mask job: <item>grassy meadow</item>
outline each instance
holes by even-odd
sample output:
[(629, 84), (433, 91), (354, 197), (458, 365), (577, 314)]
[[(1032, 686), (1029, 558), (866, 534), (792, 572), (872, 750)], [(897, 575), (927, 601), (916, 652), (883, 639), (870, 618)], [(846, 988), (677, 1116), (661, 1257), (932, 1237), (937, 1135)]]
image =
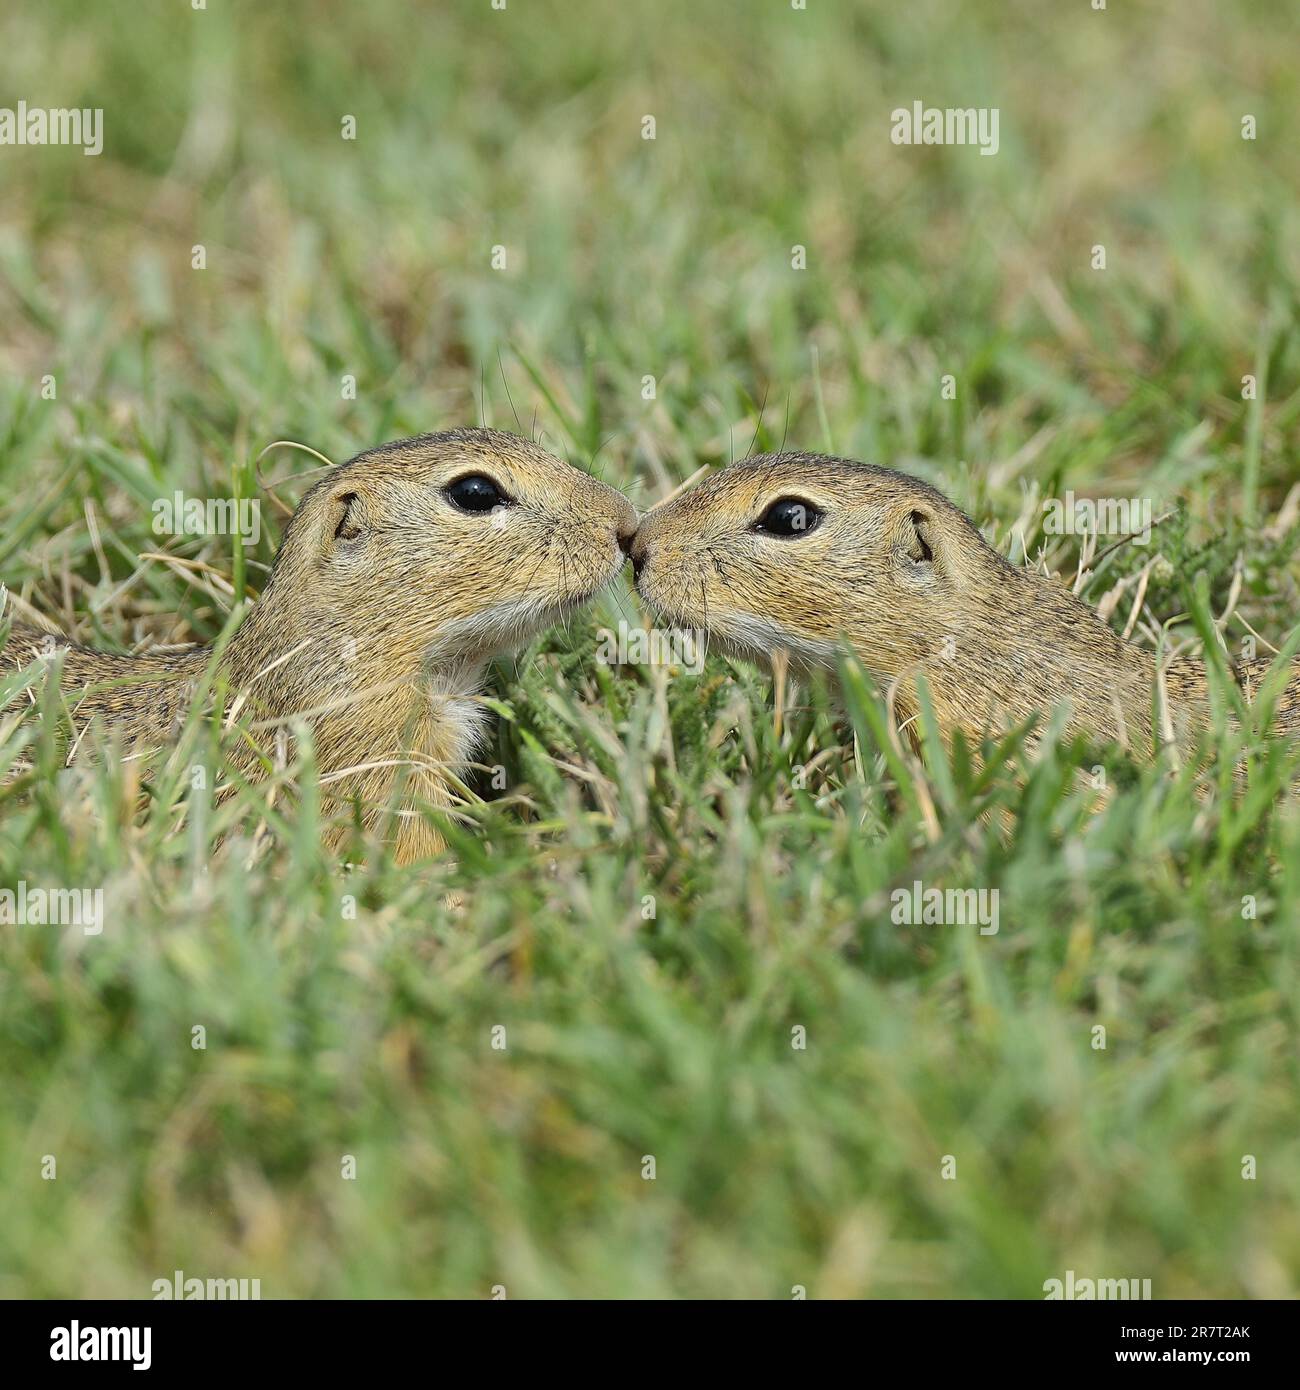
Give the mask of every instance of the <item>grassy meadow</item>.
[[(1175, 765), (1048, 736), (1032, 756), (1013, 732), (983, 760), (902, 754), (888, 735), (880, 694), (850, 665), (839, 690), (801, 687), (711, 653), (701, 672), (598, 662), (599, 632), (643, 615), (620, 588), (493, 671), (494, 730), (442, 861), (404, 869), (362, 844), (347, 867), (323, 852), (309, 756), (224, 802), (191, 787), (190, 767), (221, 755), (212, 726), (196, 718), (169, 757), (63, 766), (52, 693), (44, 727), (0, 716), (0, 883), (104, 887), (104, 931), (0, 924), (0, 1297), (148, 1297), (160, 1277), (258, 1277), (263, 1297), (776, 1298), (1039, 1298), (1051, 1277), (1150, 1278), (1155, 1297), (1294, 1297), (1300, 1290), (1300, 807), (1287, 797), (1300, 755), (1250, 721)], [(1140, 639), (1283, 648), (1300, 618), (1300, 13), (1281, 0), (861, 4), (490, 2), (95, 7), (49, 0), (0, 14), (0, 104), (102, 107), (104, 150), (0, 146), (0, 571), (11, 619), (37, 612), (79, 640), (119, 651), (214, 639), (262, 585), (289, 505), (318, 474), (294, 440), (337, 462), (386, 439), (479, 422), (528, 434), (649, 506), (701, 469), (784, 444), (899, 467), (943, 488), (1015, 562), (1043, 566), (1079, 590)], [(1146, 548), (1044, 533), (1042, 502), (1069, 493), (1152, 500), (1161, 521)], [(261, 540), (155, 535), (151, 504), (174, 494), (263, 499)], [(913, 104), (999, 109), (999, 151), (891, 143), (891, 111)], [(1000, 930), (894, 924), (890, 894), (913, 884), (999, 891)], [(5, 665), (0, 704), (23, 682)]]

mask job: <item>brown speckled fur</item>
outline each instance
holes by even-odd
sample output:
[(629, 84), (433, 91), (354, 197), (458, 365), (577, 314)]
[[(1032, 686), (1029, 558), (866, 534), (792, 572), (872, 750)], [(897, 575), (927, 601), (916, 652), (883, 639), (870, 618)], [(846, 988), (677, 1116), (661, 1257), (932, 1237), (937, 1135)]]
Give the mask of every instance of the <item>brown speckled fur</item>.
[[(901, 473), (840, 459), (793, 453), (756, 457), (732, 465), (644, 517), (632, 550), (640, 593), (665, 622), (705, 629), (727, 649), (763, 660), (775, 647), (787, 650), (796, 666), (833, 666), (837, 639), (846, 637), (875, 681), (893, 689), (901, 722), (911, 729), (916, 710), (914, 674), (924, 672), (941, 729), (948, 735), (960, 728), (972, 740), (1070, 700), (1072, 730), (1125, 742), (1140, 755), (1153, 748), (1152, 715), (1155, 655), (1115, 634), (1097, 613), (1060, 583), (1037, 572), (1014, 567), (989, 547), (967, 517), (932, 486)], [(1175, 738), (1182, 742), (1209, 718), (1204, 668), (1184, 658), (1167, 669), (1168, 711)], [(823, 521), (803, 535), (784, 539), (757, 531), (754, 523), (782, 497), (803, 500), (823, 511)], [(1275, 713), (1276, 729), (1300, 731), (1299, 665)], [(1258, 661), (1236, 669), (1244, 690), (1252, 697), (1268, 662)]]
[[(487, 662), (575, 610), (619, 574), (636, 513), (620, 493), (517, 437), (490, 430), (461, 430), (385, 444), (334, 468), (306, 493), (288, 526), (266, 590), (230, 641), (219, 663), (233, 697), (242, 698), (264, 757), (296, 717), (309, 723), (330, 811), (360, 800), (366, 826), (395, 840), (398, 860), (408, 862), (440, 850), (441, 838), (409, 805), (415, 799), (446, 808), (454, 799), (446, 779), (472, 759), (485, 721), (477, 695)], [(134, 747), (163, 745), (173, 740), (211, 656), (210, 650), (128, 657), (95, 652), (16, 623), (0, 661), (19, 666), (56, 648), (62, 652), (61, 682), (78, 728), (96, 717)], [(492, 514), (465, 514), (442, 494), (446, 485), (471, 472), (487, 474), (513, 502)], [(255, 776), (259, 754), (240, 740), (232, 756), (239, 770)], [(399, 774), (406, 792), (394, 826), (387, 812)]]

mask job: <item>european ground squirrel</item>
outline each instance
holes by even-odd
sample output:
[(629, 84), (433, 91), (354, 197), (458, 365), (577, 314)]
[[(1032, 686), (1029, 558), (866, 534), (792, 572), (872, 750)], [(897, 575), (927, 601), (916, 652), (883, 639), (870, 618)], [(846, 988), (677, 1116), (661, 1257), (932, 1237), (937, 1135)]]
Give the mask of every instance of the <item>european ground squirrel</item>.
[[(473, 757), (486, 721), (479, 693), (488, 662), (579, 608), (619, 574), (635, 530), (637, 513), (620, 493), (518, 437), (492, 430), (464, 429), (385, 444), (332, 469), (305, 494), (288, 524), (267, 586), (220, 656), (218, 666), (232, 695), (245, 701), (263, 738), (301, 718), (310, 726), (323, 788), (337, 813), (359, 802), (365, 826), (393, 840), (396, 857), (404, 863), (438, 851), (443, 841), (415, 804), (451, 805), (447, 780)], [(205, 647), (173, 655), (116, 656), (94, 651), (16, 623), (2, 658), (7, 667), (58, 654), (75, 727), (98, 719), (133, 749), (173, 741), (213, 652)], [(237, 768), (253, 775), (265, 754), (243, 742), (231, 753)], [(391, 804), (398, 777), (405, 783), (397, 805)]]
[[(732, 465), (644, 516), (631, 551), (638, 591), (661, 619), (679, 627), (703, 628), (727, 650), (762, 660), (782, 648), (796, 666), (834, 668), (840, 636), (848, 640), (870, 675), (884, 688), (893, 687), (899, 721), (915, 735), (916, 673), (924, 673), (940, 729), (948, 738), (959, 728), (976, 747), (981, 736), (1069, 701), (1069, 730), (1125, 743), (1140, 754), (1153, 748), (1153, 691), (1157, 670), (1155, 654), (1118, 636), (1097, 613), (1060, 583), (1035, 570), (1014, 567), (989, 546), (966, 515), (932, 486), (904, 474), (837, 458), (791, 453), (755, 457)], [(1170, 731), (1176, 741), (1185, 741), (1210, 718), (1206, 672), (1194, 659), (1178, 659), (1164, 673)], [(1296, 668), (1275, 712), (1277, 728), (1300, 731), (1300, 665)], [(1261, 660), (1236, 666), (1235, 675), (1250, 699), (1269, 664)]]

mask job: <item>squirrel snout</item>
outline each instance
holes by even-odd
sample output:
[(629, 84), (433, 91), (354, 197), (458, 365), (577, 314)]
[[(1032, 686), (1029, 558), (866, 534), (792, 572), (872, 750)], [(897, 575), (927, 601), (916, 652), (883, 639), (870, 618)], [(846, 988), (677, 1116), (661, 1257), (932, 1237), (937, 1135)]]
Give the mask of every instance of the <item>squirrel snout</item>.
[(621, 553), (625, 558), (629, 555), (637, 534), (639, 518), (635, 509), (625, 497), (615, 492), (613, 496), (617, 507), (616, 513), (611, 522), (617, 544)]

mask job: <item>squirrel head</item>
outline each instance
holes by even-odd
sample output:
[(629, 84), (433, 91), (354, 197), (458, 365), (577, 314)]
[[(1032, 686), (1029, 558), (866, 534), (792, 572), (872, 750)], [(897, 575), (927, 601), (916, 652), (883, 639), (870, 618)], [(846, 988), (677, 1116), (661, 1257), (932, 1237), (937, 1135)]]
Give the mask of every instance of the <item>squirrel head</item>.
[(463, 429), (382, 444), (333, 469), (304, 495), (288, 525), (266, 590), (250, 619), (264, 649), (270, 636), (284, 650), (305, 641), (319, 653), (332, 643), (351, 644), (351, 655), (371, 653), (385, 674), (395, 677), (445, 661), (475, 666), (521, 643), (588, 601), (619, 574), (635, 530), (637, 514), (622, 494), (519, 437), (488, 429)]
[(846, 636), (876, 678), (889, 679), (940, 648), (946, 635), (967, 631), (971, 598), (989, 590), (988, 579), (1009, 571), (962, 512), (927, 483), (883, 468), (818, 455), (793, 453), (761, 456), (735, 463), (644, 517), (631, 551), (639, 593), (652, 609), (675, 626), (705, 629), (726, 651), (761, 659), (780, 647), (803, 667), (833, 666), (839, 639)]

